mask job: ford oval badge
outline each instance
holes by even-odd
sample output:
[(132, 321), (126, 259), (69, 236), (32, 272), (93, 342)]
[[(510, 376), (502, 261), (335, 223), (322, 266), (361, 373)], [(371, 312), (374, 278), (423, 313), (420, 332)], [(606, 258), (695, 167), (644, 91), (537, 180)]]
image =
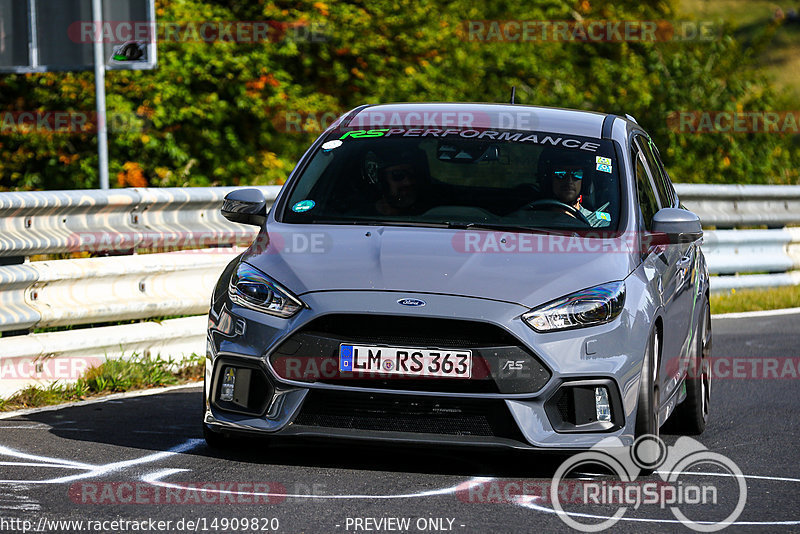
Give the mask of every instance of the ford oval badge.
[(397, 303), (404, 306), (417, 307), (421, 307), (426, 305), (425, 301), (419, 299), (409, 298), (405, 298), (397, 301)]

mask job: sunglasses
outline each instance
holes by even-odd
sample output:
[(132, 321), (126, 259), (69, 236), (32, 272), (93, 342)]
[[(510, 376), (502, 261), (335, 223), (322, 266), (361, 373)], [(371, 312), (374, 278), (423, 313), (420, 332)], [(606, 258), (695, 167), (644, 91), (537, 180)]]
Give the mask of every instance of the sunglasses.
[(556, 179), (563, 180), (569, 177), (574, 180), (582, 180), (584, 173), (582, 169), (578, 169), (576, 170), (566, 170), (554, 171), (553, 173)]

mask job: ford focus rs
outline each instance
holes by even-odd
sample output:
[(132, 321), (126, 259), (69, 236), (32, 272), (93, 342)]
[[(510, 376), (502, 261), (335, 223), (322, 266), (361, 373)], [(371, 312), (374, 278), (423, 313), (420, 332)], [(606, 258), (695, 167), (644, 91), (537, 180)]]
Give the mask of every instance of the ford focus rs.
[(221, 213), (231, 221), (259, 226), (259, 235), (246, 252), (227, 265), (213, 293), (209, 320), (205, 383), (204, 435), (211, 446), (223, 446), (232, 435), (255, 433), (273, 437), (358, 439), (414, 443), (568, 450), (585, 449), (612, 435), (630, 446), (639, 435), (656, 434), (668, 418), (679, 431), (696, 434), (704, 430), (709, 414), (711, 332), (708, 273), (700, 245), (703, 235), (698, 217), (682, 206), (650, 136), (631, 118), (590, 112), (500, 104), (396, 104), (358, 107), (340, 118), (313, 143), (294, 169), (270, 210), (261, 190), (241, 189), (227, 194)]

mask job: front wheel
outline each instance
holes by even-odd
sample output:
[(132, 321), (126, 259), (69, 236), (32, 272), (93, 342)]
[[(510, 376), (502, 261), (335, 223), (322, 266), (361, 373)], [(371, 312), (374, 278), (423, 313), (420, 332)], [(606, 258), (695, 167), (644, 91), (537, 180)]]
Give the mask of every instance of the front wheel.
[(690, 360), (688, 372), (685, 380), (686, 398), (676, 409), (670, 419), (670, 427), (680, 434), (693, 435), (699, 435), (704, 431), (708, 420), (711, 389), (711, 368), (710, 364), (711, 350), (711, 322), (710, 305), (706, 301), (698, 326), (693, 353)]
[(649, 434), (658, 437), (659, 431), (660, 392), (658, 385), (658, 370), (659, 338), (655, 329), (651, 333), (647, 346), (642, 368), (636, 419), (636, 438)]
[[(654, 328), (651, 332), (646, 349), (641, 375), (636, 419), (635, 436), (637, 441), (644, 436), (654, 437), (655, 439), (648, 438), (647, 443), (653, 444), (658, 442), (659, 434), (660, 391), (658, 378), (659, 340), (658, 332)], [(653, 467), (642, 466), (639, 471), (640, 475), (647, 476), (655, 472)], [(651, 455), (657, 451), (651, 451)]]

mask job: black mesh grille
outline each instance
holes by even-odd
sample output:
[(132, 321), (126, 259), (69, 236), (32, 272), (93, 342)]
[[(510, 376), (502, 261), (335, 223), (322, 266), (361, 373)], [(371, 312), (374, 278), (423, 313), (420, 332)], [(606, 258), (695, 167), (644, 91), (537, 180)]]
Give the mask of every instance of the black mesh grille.
[(313, 390), (308, 395), (299, 414), (294, 423), (299, 425), (372, 431), (384, 431), (466, 436), (502, 437), (519, 441), (524, 441), (505, 404), (499, 400), (452, 399), (401, 395), (397, 396)]
[(562, 420), (567, 421), (574, 419), (572, 415), (575, 409), (572, 406), (572, 397), (562, 392), (560, 395), (556, 404), (558, 411), (561, 416)]
[(329, 335), (346, 339), (353, 339), (365, 343), (379, 343), (404, 345), (422, 347), (429, 346), (443, 348), (466, 348), (488, 346), (519, 345), (519, 340), (498, 327), (482, 322), (419, 317), (368, 315), (352, 315), (338, 314), (320, 317), (303, 329), (308, 332), (316, 331)]

